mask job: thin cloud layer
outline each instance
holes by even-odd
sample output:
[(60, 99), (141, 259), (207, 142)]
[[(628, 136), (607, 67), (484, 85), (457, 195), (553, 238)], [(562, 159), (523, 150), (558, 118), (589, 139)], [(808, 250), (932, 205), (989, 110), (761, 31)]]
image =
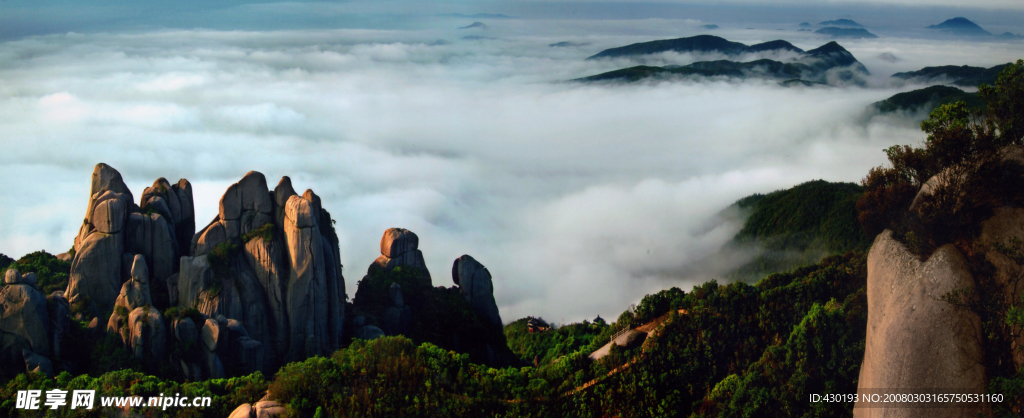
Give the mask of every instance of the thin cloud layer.
[[(0, 252), (16, 257), (43, 248), (55, 254), (69, 249), (86, 207), (91, 167), (102, 161), (118, 169), (137, 196), (158, 177), (189, 179), (193, 183), (199, 224), (214, 217), (223, 190), (251, 169), (263, 172), (271, 183), (288, 174), (297, 190), (314, 189), (337, 221), (348, 294), (378, 253), (380, 234), (390, 226), (415, 230), (436, 285), (450, 286), (450, 262), (469, 253), (488, 267), (495, 279), (495, 296), (506, 321), (532, 314), (561, 322), (616, 315), (645, 294), (671, 286), (687, 287), (713, 278), (740, 259), (716, 260), (719, 247), (739, 229), (737, 221), (714, 221), (717, 214), (741, 196), (784, 188), (809, 180), (858, 181), (870, 167), (884, 163), (883, 148), (896, 143), (918, 143), (923, 137), (912, 124), (862, 122), (866, 105), (912, 87), (890, 87), (882, 76), (869, 88), (785, 88), (763, 81), (713, 80), (604, 85), (569, 83), (563, 81), (618, 68), (629, 62), (583, 60), (604, 47), (634, 43), (638, 35), (621, 33), (624, 22), (587, 22), (588, 35), (571, 36), (582, 22), (550, 21), (539, 32), (517, 23), (491, 29), (494, 40), (468, 40), (455, 28), (400, 31), (343, 30), (262, 32), (178, 31), (50, 35), (0, 44), (0, 183)], [(1013, 45), (994, 44), (974, 50), (905, 39), (843, 43), (876, 74), (940, 63), (995, 64), (1012, 60)], [(725, 37), (750, 44), (775, 39), (770, 32), (724, 33)], [(792, 42), (807, 50), (824, 43), (817, 39), (791, 37)], [(885, 51), (901, 57), (896, 64), (870, 59)], [(568, 40), (590, 45), (552, 49), (548, 44)], [(670, 24), (645, 36), (669, 36)]]

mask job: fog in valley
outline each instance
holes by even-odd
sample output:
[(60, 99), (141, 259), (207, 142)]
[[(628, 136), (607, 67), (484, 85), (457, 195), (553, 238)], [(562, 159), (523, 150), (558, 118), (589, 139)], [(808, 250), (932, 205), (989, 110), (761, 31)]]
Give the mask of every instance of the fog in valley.
[[(868, 15), (874, 6), (857, 6), (849, 16), (838, 6), (785, 20), (782, 11), (751, 22), (729, 21), (724, 5), (702, 15), (627, 16), (618, 20), (589, 9), (590, 17), (572, 17), (568, 10), (528, 3), (479, 10), (455, 3), (442, 13), (504, 13), (515, 18), (469, 18), (441, 16), (437, 6), (401, 13), (358, 3), (234, 3), (259, 25), (220, 26), (184, 17), (153, 17), (149, 25), (81, 16), (50, 21), (49, 30), (6, 22), (0, 50), (0, 252), (15, 258), (41, 248), (55, 254), (70, 249), (86, 209), (92, 168), (101, 161), (118, 169), (136, 197), (158, 177), (189, 179), (195, 191), (197, 231), (217, 214), (220, 195), (250, 169), (264, 173), (272, 187), (281, 176), (290, 176), (297, 191), (313, 189), (336, 220), (348, 296), (379, 253), (380, 236), (387, 227), (404, 227), (416, 232), (435, 285), (451, 286), (451, 261), (468, 253), (490, 269), (502, 318), (507, 322), (531, 314), (562, 323), (617, 315), (646, 294), (675, 285), (684, 289), (717, 277), (744, 260), (745, 253), (720, 256), (719, 249), (739, 230), (742, 220), (719, 215), (740, 197), (787, 188), (812, 179), (858, 182), (870, 168), (885, 163), (884, 147), (923, 142), (919, 115), (874, 116), (868, 106), (893, 94), (922, 87), (893, 83), (891, 74), (936, 65), (994, 66), (1024, 57), (1024, 41), (978, 41), (942, 39), (897, 26), (891, 15)], [(837, 41), (871, 71), (864, 87), (783, 87), (771, 80), (697, 79), (656, 80), (629, 84), (568, 82), (573, 79), (639, 64), (631, 59), (585, 60), (603, 49), (652, 40), (711, 34), (748, 45), (782, 38), (807, 51), (830, 40), (798, 29), (800, 21), (855, 18), (881, 38)], [(1020, 11), (999, 12), (1000, 2), (982, 4), (972, 20), (993, 32), (1024, 33)], [(917, 27), (968, 13), (937, 2), (906, 27)], [(721, 56), (667, 53), (643, 58), (647, 65), (684, 65)], [(9, 0), (0, 4), (27, 22), (45, 21), (46, 11)], [(308, 16), (334, 6), (342, 23), (352, 13), (352, 25), (331, 25)], [(481, 20), (488, 28), (457, 29)], [(283, 9), (285, 23), (270, 23)]]

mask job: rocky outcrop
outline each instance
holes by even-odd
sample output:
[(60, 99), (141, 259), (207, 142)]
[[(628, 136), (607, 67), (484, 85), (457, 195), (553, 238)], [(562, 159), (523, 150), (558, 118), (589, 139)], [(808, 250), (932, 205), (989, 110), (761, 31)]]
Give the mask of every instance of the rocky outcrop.
[(86, 215), (75, 242), (75, 253), (65, 297), (73, 304), (80, 301), (89, 301), (95, 315), (113, 308), (125, 278), (131, 277), (129, 269), (131, 264), (122, 261), (139, 253), (144, 257), (149, 275), (146, 280), (156, 288), (152, 302), (161, 310), (169, 306), (166, 294), (166, 280), (176, 272), (182, 247), (180, 240), (190, 241), (194, 223), (194, 208), (190, 184), (184, 179), (173, 185), (161, 178), (143, 192), (139, 206), (134, 204), (132, 195), (119, 173), (110, 166), (100, 163), (94, 169)]
[[(886, 230), (877, 237), (868, 256), (868, 323), (865, 355), (858, 382), (860, 390), (888, 388), (940, 388), (985, 392), (986, 384), (980, 333), (981, 321), (977, 314), (941, 300), (942, 296), (956, 289), (973, 289), (974, 283), (963, 255), (953, 245), (946, 245), (935, 251), (927, 261), (922, 262), (892, 237), (891, 231)], [(916, 417), (919, 411), (912, 409), (882, 409), (858, 403), (853, 414), (858, 417)], [(928, 415), (939, 417), (973, 416), (988, 409), (976, 407), (967, 409), (953, 408), (934, 409)]]
[[(250, 171), (238, 183), (231, 185), (222, 197), (218, 216), (191, 240), (191, 256), (181, 258), (175, 297), (182, 308), (194, 307), (209, 317), (223, 316), (238, 319), (244, 326), (249, 342), (243, 339), (232, 350), (232, 355), (243, 356), (245, 362), (262, 362), (260, 369), (267, 373), (275, 372), (283, 361), (297, 361), (313, 355), (327, 355), (340, 348), (345, 300), (344, 279), (341, 272), (340, 253), (330, 214), (321, 207), (320, 198), (309, 189), (301, 196), (295, 193), (288, 178), (282, 178), (274, 191), (268, 190), (264, 175)], [(226, 361), (224, 367), (228, 374), (239, 368)]]
[(387, 272), (398, 266), (410, 266), (422, 270), (428, 279), (430, 278), (422, 253), (418, 248), (418, 236), (409, 230), (401, 228), (389, 228), (384, 233), (381, 240), (381, 255), (370, 266), (368, 274), (372, 274), (377, 269)]
[(50, 335), (51, 327), (46, 298), (35, 285), (35, 274), (23, 274), (13, 268), (7, 270), (5, 277), (6, 285), (0, 288), (0, 377), (10, 377), (27, 370), (23, 350), (46, 357), (51, 355)]
[(137, 308), (152, 305), (150, 289), (148, 282), (148, 268), (142, 255), (138, 254), (133, 258), (133, 263), (131, 269), (131, 279), (123, 284), (120, 292), (115, 302), (115, 307), (123, 307), (130, 312)]
[(452, 270), (452, 278), (454, 283), (459, 286), (460, 293), (470, 304), (476, 314), (493, 325), (502, 326), (500, 315), (493, 294), (493, 285), (490, 273), (484, 266), (468, 255), (464, 255), (455, 260)]

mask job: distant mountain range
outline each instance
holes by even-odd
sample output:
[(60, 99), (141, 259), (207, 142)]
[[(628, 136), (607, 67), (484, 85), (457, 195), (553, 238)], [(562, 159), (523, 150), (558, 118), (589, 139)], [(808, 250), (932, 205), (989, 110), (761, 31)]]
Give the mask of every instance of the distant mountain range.
[(918, 83), (927, 83), (944, 81), (949, 82), (955, 85), (969, 87), (975, 87), (981, 84), (994, 84), (998, 75), (1009, 63), (988, 68), (980, 67), (947, 65), (947, 66), (926, 67), (918, 71), (895, 73), (892, 77)]
[(852, 20), (848, 19), (839, 19), (835, 20), (824, 21), (818, 24), (824, 26), (840, 26), (859, 27), (863, 27), (862, 25)]
[[(666, 51), (687, 52), (715, 52), (732, 55), (770, 51), (789, 51), (797, 53), (800, 57), (794, 62), (784, 62), (768, 59), (740, 62), (728, 60), (702, 61), (683, 66), (670, 65), (662, 67), (641, 65), (599, 74), (574, 80), (583, 82), (606, 81), (620, 81), (631, 82), (654, 76), (722, 76), (746, 78), (764, 78), (786, 80), (787, 85), (812, 85), (816, 83), (841, 82), (861, 83), (860, 76), (869, 74), (867, 69), (851, 54), (836, 42), (831, 42), (813, 50), (804, 51), (783, 40), (778, 40), (749, 46), (710, 35), (701, 35), (696, 37), (638, 43), (624, 47), (608, 49), (587, 59), (641, 55)], [(835, 73), (833, 77), (826, 77), (829, 72)]]
[(831, 26), (816, 30), (815, 33), (826, 35), (835, 38), (858, 39), (865, 39), (878, 38), (878, 36), (873, 34), (862, 28), (843, 28)]
[(927, 26), (926, 29), (931, 29), (958, 36), (983, 38), (988, 37), (1011, 40), (1020, 39), (1024, 39), (1022, 35), (1006, 32), (998, 35), (994, 35), (973, 22), (963, 17), (955, 17), (938, 24)]
[(476, 28), (483, 29), (487, 29), (488, 27), (487, 25), (481, 22), (475, 22), (465, 27), (461, 27), (458, 29), (472, 29)]
[(737, 42), (732, 42), (720, 37), (711, 35), (699, 35), (692, 37), (644, 42), (621, 47), (606, 49), (586, 59), (590, 60), (595, 59), (647, 55), (671, 51), (680, 53), (697, 52), (715, 52), (730, 55), (736, 55), (744, 53), (760, 52), (772, 50), (783, 50), (803, 53), (804, 51), (783, 40), (772, 41), (750, 46)]

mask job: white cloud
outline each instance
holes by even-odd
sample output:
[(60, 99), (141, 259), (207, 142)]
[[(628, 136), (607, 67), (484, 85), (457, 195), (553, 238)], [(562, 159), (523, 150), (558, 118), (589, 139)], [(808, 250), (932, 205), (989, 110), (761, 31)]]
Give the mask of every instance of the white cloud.
[[(272, 187), (281, 176), (290, 175), (297, 190), (314, 189), (337, 220), (349, 295), (378, 251), (380, 234), (388, 227), (405, 227), (417, 232), (436, 285), (450, 285), (450, 262), (468, 252), (491, 270), (502, 315), (508, 321), (531, 313), (559, 321), (616, 315), (644, 294), (673, 285), (685, 287), (712, 278), (715, 270), (694, 270), (693, 263), (712, 254), (738, 227), (729, 223), (708, 224), (709, 218), (738, 198), (811, 180), (856, 181), (885, 158), (880, 150), (895, 143), (916, 143), (923, 137), (912, 124), (862, 123), (864, 106), (911, 87), (886, 87), (885, 73), (941, 63), (995, 65), (1020, 53), (1009, 44), (944, 44), (895, 38), (844, 44), (878, 75), (872, 88), (784, 89), (770, 82), (688, 81), (609, 86), (560, 82), (621, 67), (629, 62), (583, 60), (601, 49), (657, 37), (679, 36), (672, 21), (655, 21), (645, 34), (627, 33), (628, 21), (551, 21), (540, 24), (517, 22), (491, 29), (494, 40), (465, 40), (456, 29), (251, 32), (163, 31), (122, 34), (51, 35), (0, 44), (0, 145), (0, 252), (16, 256), (42, 248), (59, 253), (69, 248), (84, 213), (92, 167), (102, 161), (117, 168), (137, 195), (157, 177), (187, 178), (194, 184), (199, 224), (214, 217), (222, 190), (251, 169), (265, 173)], [(722, 36), (748, 44), (775, 39), (769, 31), (722, 31)], [(821, 39), (795, 36), (789, 40), (806, 49), (821, 45)], [(873, 58), (885, 50), (904, 59), (892, 65)], [(549, 49), (548, 44), (567, 39), (590, 46)]]

